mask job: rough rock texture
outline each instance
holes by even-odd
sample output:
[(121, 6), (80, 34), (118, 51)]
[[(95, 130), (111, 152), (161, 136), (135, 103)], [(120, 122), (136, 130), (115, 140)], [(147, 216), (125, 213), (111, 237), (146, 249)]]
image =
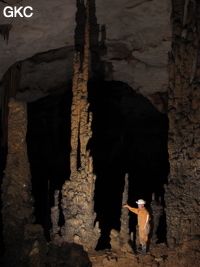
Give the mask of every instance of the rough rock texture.
[(66, 181), (63, 186), (62, 193), (62, 207), (63, 213), (65, 220), (65, 224), (62, 226), (61, 231), (62, 241), (74, 242), (83, 246), (86, 251), (90, 250), (95, 249), (97, 243), (100, 236), (100, 231), (98, 222), (95, 223), (96, 215), (94, 211), (94, 194), (95, 176), (93, 173), (92, 163), (92, 159), (87, 152), (84, 159), (83, 155), (83, 163), (77, 172), (77, 176), (76, 180)]
[[(71, 142), (70, 165), (71, 174), (70, 175), (70, 180), (66, 180), (62, 188), (62, 210), (65, 221), (61, 229), (61, 236), (60, 243), (64, 241), (73, 243), (74, 242), (83, 246), (85, 250), (95, 249), (100, 235), (100, 230), (97, 222), (95, 226), (94, 225), (96, 214), (94, 211), (94, 193), (96, 176), (93, 172), (93, 160), (87, 148), (88, 142), (92, 135), (91, 127), (92, 115), (88, 113), (88, 109), (89, 105), (88, 100), (88, 91), (87, 87), (88, 79), (89, 57), (89, 1), (87, 1), (86, 10), (86, 15), (87, 17), (85, 25), (85, 41), (83, 58), (83, 62), (81, 62), (81, 57), (80, 53), (75, 52), (74, 57), (74, 69), (73, 84), (72, 88), (73, 96), (71, 110)], [(56, 218), (58, 217), (57, 212), (51, 215)], [(55, 228), (54, 233), (57, 233), (57, 225), (54, 223)], [(56, 237), (55, 242), (59, 241), (57, 234)]]
[(41, 225), (37, 224), (26, 224), (24, 230), (24, 238), (22, 246), (22, 251), (21, 256), (22, 260), (21, 267), (24, 263), (24, 266), (33, 267), (41, 267), (45, 266), (47, 249), (47, 243), (45, 238), (44, 237), (44, 231)]
[(51, 240), (54, 242), (52, 243), (59, 244), (60, 242), (60, 227), (58, 222), (59, 222), (60, 211), (59, 204), (59, 195), (60, 191), (58, 190), (56, 190), (54, 194), (54, 201), (55, 199), (54, 205), (55, 206), (51, 207), (51, 216), (52, 228), (50, 232)]
[[(132, 250), (131, 243), (130, 245), (131, 239), (131, 237), (129, 233), (129, 217), (128, 213), (129, 213), (128, 209), (126, 209), (122, 207), (122, 211), (120, 220), (121, 224), (120, 230), (119, 232), (113, 229), (111, 230), (110, 237), (111, 241), (110, 239), (111, 248), (114, 250), (119, 250), (123, 252), (131, 252)], [(122, 203), (125, 204), (128, 202), (128, 174), (126, 174), (125, 177), (125, 183), (123, 195), (122, 199)]]
[(151, 244), (156, 244), (156, 243), (158, 240), (157, 236), (157, 232), (160, 220), (161, 215), (163, 215), (163, 209), (164, 209), (160, 202), (156, 201), (155, 199), (155, 195), (153, 195), (152, 201), (150, 205), (151, 209), (151, 214), (150, 212), (151, 219), (150, 223), (151, 227), (150, 236), (150, 240)]
[(200, 76), (200, 50), (199, 46), (200, 28), (200, 1), (189, 1), (187, 7), (187, 2), (175, 0), (173, 3), (172, 17), (173, 21), (173, 36), (172, 51), (170, 55), (170, 76), (168, 96), (169, 98), (168, 104), (169, 132), (168, 146), (170, 167), (170, 172), (168, 184), (165, 188), (166, 190), (165, 196), (166, 208), (167, 230), (167, 239), (168, 245), (173, 247), (176, 244), (181, 244), (194, 236), (199, 234), (200, 230), (199, 213), (200, 215), (200, 187), (199, 183), (200, 175), (200, 153), (199, 149), (200, 139), (200, 123), (199, 119), (200, 113), (200, 92), (199, 88)]
[(23, 245), (25, 228), (27, 224), (32, 224), (34, 221), (33, 210), (34, 212), (33, 203), (34, 201), (31, 192), (31, 179), (30, 168), (27, 153), (26, 139), (27, 121), (27, 117), (26, 104), (23, 102), (19, 102), (12, 99), (9, 102), (8, 132), (8, 151), (6, 168), (2, 186), (2, 198), (3, 206), (2, 211), (3, 229), (4, 239), (6, 250), (5, 260), (7, 265), (5, 266), (22, 266), (23, 259), (22, 250)]
[[(167, 90), (168, 78), (168, 69), (167, 71), (168, 57), (167, 55), (170, 50), (171, 41), (170, 18), (171, 0), (116, 0), (114, 4), (112, 0), (91, 0), (93, 11), (96, 11), (96, 21), (92, 20), (92, 32), (95, 33), (92, 38), (93, 45), (92, 46), (93, 54), (92, 58), (94, 71), (102, 75), (102, 64), (105, 68), (105, 78), (109, 80), (118, 80), (126, 82), (135, 89), (138, 89), (141, 94), (146, 95), (158, 92), (163, 92)], [(47, 4), (37, 0), (33, 1), (29, 0), (23, 0), (23, 6), (29, 5), (33, 7), (34, 15), (30, 18), (5, 18), (2, 11), (0, 14), (1, 24), (12, 25), (9, 35), (8, 45), (2, 36), (0, 39), (1, 50), (0, 55), (1, 62), (0, 71), (0, 80), (5, 73), (15, 62), (24, 60), (33, 56), (39, 53), (63, 47), (69, 48), (74, 45), (74, 36), (76, 4), (81, 6), (81, 2), (72, 0), (68, 1), (62, 0), (57, 1), (49, 0)], [(51, 70), (60, 68), (60, 62), (53, 62), (52, 67), (47, 67), (48, 63), (40, 63), (36, 72), (29, 62), (23, 66), (32, 69), (30, 74), (24, 71), (25, 78), (22, 83), (28, 80), (28, 87), (32, 88), (31, 95), (37, 89), (36, 95), (42, 95), (44, 90), (43, 86), (48, 84), (52, 79)], [(72, 65), (70, 72), (68, 67), (72, 61), (70, 57), (66, 65), (67, 70), (67, 74), (72, 76)], [(67, 79), (63, 71), (59, 76), (59, 81)], [(0, 9), (2, 10), (7, 5), (0, 1)], [(45, 69), (49, 69), (50, 73), (48, 75)], [(16, 3), (19, 7), (22, 3)], [(24, 97), (29, 93), (25, 92)], [(76, 43), (81, 42), (81, 40), (76, 41)], [(100, 50), (99, 55), (96, 50)]]

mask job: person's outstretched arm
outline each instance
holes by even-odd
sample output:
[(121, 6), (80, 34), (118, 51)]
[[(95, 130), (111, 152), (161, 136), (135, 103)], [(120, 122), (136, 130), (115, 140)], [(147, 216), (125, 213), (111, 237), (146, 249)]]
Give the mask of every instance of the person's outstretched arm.
[(138, 214), (138, 209), (136, 208), (134, 208), (126, 204), (127, 205), (123, 205), (123, 208), (127, 208), (132, 212), (136, 214)]

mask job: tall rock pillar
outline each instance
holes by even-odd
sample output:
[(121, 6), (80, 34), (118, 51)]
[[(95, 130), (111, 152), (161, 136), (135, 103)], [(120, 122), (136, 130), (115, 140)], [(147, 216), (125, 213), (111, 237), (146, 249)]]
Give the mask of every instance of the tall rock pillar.
[(25, 228), (27, 224), (32, 224), (34, 221), (33, 211), (34, 211), (33, 205), (34, 201), (31, 191), (31, 178), (30, 167), (28, 159), (26, 142), (27, 120), (27, 111), (25, 102), (19, 102), (13, 99), (9, 100), (8, 133), (8, 151), (6, 167), (2, 185), (2, 200), (3, 206), (2, 211), (3, 233), (6, 251), (5, 259), (6, 261), (6, 266), (22, 266), (22, 254)]
[(199, 218), (200, 210), (200, 44), (200, 1), (194, 1), (174, 0), (172, 3), (172, 50), (170, 55), (169, 70), (168, 110), (169, 124), (168, 146), (170, 167), (170, 173), (165, 195), (167, 228), (167, 241), (169, 245), (180, 244), (195, 235), (199, 234), (200, 230), (200, 222)]
[(61, 230), (62, 241), (74, 242), (84, 246), (84, 250), (90, 250), (96, 247), (100, 234), (98, 223), (94, 226), (96, 215), (94, 211), (94, 193), (96, 177), (93, 172), (93, 160), (87, 148), (88, 142), (92, 135), (91, 127), (92, 115), (88, 113), (88, 106), (89, 108), (87, 87), (88, 79), (89, 57), (89, 0), (87, 0), (86, 7), (85, 41), (83, 60), (81, 63), (80, 54), (75, 51), (74, 58), (74, 73), (72, 91), (73, 91), (73, 95), (71, 111), (71, 143), (70, 166), (71, 171), (70, 180), (66, 180), (62, 188), (62, 207), (65, 223)]

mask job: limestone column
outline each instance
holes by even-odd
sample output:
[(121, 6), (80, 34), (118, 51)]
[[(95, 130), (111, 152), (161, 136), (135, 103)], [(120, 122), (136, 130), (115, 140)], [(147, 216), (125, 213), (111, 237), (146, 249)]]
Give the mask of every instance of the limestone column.
[(34, 201), (31, 192), (31, 179), (30, 168), (27, 153), (26, 137), (27, 127), (27, 119), (26, 102), (19, 102), (13, 99), (12, 98), (9, 102), (8, 131), (8, 150), (6, 167), (2, 185), (2, 205), (3, 203), (2, 211), (3, 233), (6, 251), (5, 259), (6, 261), (6, 266), (13, 266), (17, 267), (22, 265), (21, 259), (22, 255), (22, 249), (24, 237), (24, 230), (26, 225), (34, 222), (33, 210), (33, 205)]
[(200, 60), (200, 0), (192, 1), (174, 0), (172, 3), (172, 49), (170, 54), (169, 69), (168, 112), (169, 122), (168, 145), (170, 169), (168, 184), (165, 188), (166, 215), (167, 225), (167, 241), (169, 245), (180, 244), (195, 235), (198, 235), (200, 231), (200, 223), (199, 219), (200, 209), (200, 148)]

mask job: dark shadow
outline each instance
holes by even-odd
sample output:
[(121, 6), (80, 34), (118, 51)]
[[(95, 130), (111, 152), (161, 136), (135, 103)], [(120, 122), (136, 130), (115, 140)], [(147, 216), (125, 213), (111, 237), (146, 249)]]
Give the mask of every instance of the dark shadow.
[[(4, 175), (4, 171), (6, 166), (7, 146), (7, 145), (5, 146), (0, 146), (0, 185), (2, 185)], [(2, 214), (0, 211), (0, 255), (0, 259), (3, 258), (3, 257), (5, 253), (5, 247), (3, 233), (3, 225), (2, 218)], [(0, 197), (0, 210), (1, 212), (2, 211), (2, 207), (3, 205), (2, 201), (2, 197)], [(0, 124), (0, 138), (2, 138), (3, 134), (2, 128)], [(1, 187), (0, 194), (1, 196), (2, 194), (2, 189)], [(1, 113), (2, 111), (0, 109), (0, 116), (1, 118)], [(1, 261), (0, 264), (1, 266)]]
[(31, 169), (32, 181), (32, 189), (35, 200), (35, 209), (36, 223), (41, 224), (45, 230), (45, 236), (49, 241), (49, 231), (51, 228), (50, 209), (54, 204), (54, 193), (56, 189), (61, 190), (63, 184), (69, 177), (70, 173), (69, 166), (70, 144), (70, 124), (71, 102), (71, 91), (69, 90), (63, 95), (54, 95), (42, 98), (27, 105), (28, 109), (28, 120), (27, 139), (28, 155)]
[(85, 7), (84, 0), (76, 0), (76, 4), (77, 10), (75, 18), (76, 22), (75, 34), (74, 37), (75, 49), (76, 51), (81, 53), (81, 55), (83, 54), (85, 39), (85, 30), (86, 12)]
[[(2, 185), (3, 178), (4, 176), (4, 172), (6, 164), (7, 147), (8, 146), (4, 147), (1, 146), (0, 149), (0, 185)], [(3, 225), (2, 218), (2, 214), (0, 211), (0, 259), (3, 258), (5, 251), (4, 239), (3, 234)], [(0, 198), (0, 210), (2, 210), (2, 198)], [(2, 194), (2, 189), (1, 192)]]
[[(90, 0), (89, 7), (89, 12), (90, 12), (89, 16), (90, 30), (89, 28), (90, 34), (90, 57), (91, 57), (89, 69), (90, 76), (90, 80), (95, 81), (100, 80), (104, 78), (109, 75), (112, 69), (112, 64), (103, 60), (101, 60), (102, 56), (107, 55), (107, 49), (105, 44), (106, 36), (106, 29), (105, 25), (102, 25), (101, 28), (97, 22), (95, 0)], [(84, 47), (85, 39), (85, 31), (86, 11), (84, 1), (77, 0), (76, 2), (77, 10), (76, 15), (76, 19), (75, 38), (74, 36), (75, 44), (75, 50), (80, 53), (81, 62), (82, 62), (83, 56)]]
[[(129, 173), (129, 205), (137, 208), (136, 200), (143, 197), (147, 202), (147, 208), (149, 208), (153, 192), (160, 195), (163, 199), (164, 193), (163, 185), (167, 182), (167, 176), (169, 169), (167, 146), (168, 120), (166, 115), (162, 114), (156, 110), (149, 100), (137, 93), (125, 83), (116, 81), (110, 82), (101, 81), (96, 84), (90, 84), (89, 89), (89, 96), (90, 108), (93, 113), (93, 125), (92, 123), (93, 136), (89, 144), (94, 160), (94, 170), (97, 175), (95, 194), (95, 209), (97, 213), (97, 219), (100, 223), (102, 234), (97, 249), (101, 249), (109, 247), (109, 233), (111, 229), (120, 229), (120, 221), (123, 185), (125, 173)], [(130, 231), (135, 232), (135, 227), (137, 223), (137, 216), (130, 212)]]
[(106, 65), (109, 64), (105, 61), (101, 60), (102, 57), (107, 54), (107, 48), (105, 44), (106, 36), (106, 29), (105, 25), (102, 25), (101, 28), (97, 22), (96, 11), (96, 7), (95, 0), (90, 0), (90, 7), (89, 5), (90, 11), (90, 15), (89, 19), (90, 23), (90, 44), (91, 62), (91, 66), (92, 76), (90, 80), (95, 81), (105, 78), (106, 74)]

